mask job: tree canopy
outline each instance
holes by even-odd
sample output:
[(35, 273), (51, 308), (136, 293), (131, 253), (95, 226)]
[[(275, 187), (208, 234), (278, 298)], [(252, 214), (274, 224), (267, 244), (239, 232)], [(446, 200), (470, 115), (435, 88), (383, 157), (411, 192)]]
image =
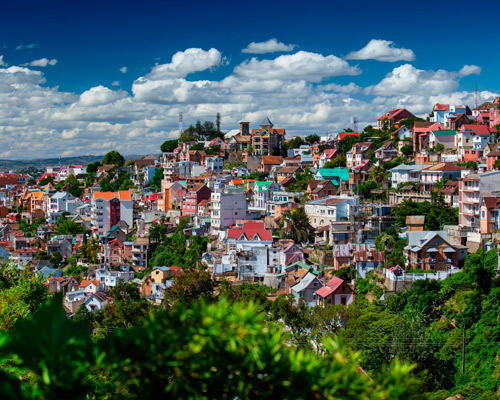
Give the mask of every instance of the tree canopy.
[(106, 154), (103, 159), (102, 162), (103, 166), (105, 163), (106, 165), (111, 164), (121, 167), (124, 165), (125, 161), (124, 157), (118, 152), (116, 151), (111, 151), (107, 153)]

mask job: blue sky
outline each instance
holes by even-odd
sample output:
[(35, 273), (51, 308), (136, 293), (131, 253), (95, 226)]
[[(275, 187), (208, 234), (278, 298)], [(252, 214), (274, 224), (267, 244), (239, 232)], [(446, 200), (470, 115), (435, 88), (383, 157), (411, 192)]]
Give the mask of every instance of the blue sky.
[(333, 132), (348, 127), (351, 116), (357, 116), (361, 126), (374, 122), (387, 108), (404, 107), (419, 115), (425, 115), (436, 102), (466, 103), (474, 106), (474, 88), (477, 83), (481, 102), (500, 93), (500, 45), (497, 39), (499, 5), (476, 11), (470, 2), (379, 2), (276, 2), (264, 1), (242, 2), (181, 2), (49, 1), (4, 4), (0, 18), (0, 138), (4, 146), (0, 149), (0, 158), (24, 158), (103, 153), (113, 148), (126, 154), (157, 152), (160, 142), (176, 135), (178, 112), (183, 111), (186, 125), (200, 119), (214, 119), (215, 112), (221, 112), (223, 130), (236, 129), (238, 120), (244, 117), (256, 125), (265, 115), (292, 134)]

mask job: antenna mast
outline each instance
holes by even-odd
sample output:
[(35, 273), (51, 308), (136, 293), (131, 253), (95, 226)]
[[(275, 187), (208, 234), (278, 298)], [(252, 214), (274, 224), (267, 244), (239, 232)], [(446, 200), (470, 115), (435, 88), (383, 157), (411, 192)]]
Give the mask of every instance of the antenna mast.
[(183, 131), (183, 114), (181, 111), (179, 114), (179, 138), (181, 138)]
[(478, 95), (477, 84), (476, 82), (475, 91), (475, 107), (477, 110), (478, 106)]
[(352, 128), (354, 132), (358, 132), (358, 118), (356, 116), (352, 116), (354, 117), (351, 117), (352, 124)]

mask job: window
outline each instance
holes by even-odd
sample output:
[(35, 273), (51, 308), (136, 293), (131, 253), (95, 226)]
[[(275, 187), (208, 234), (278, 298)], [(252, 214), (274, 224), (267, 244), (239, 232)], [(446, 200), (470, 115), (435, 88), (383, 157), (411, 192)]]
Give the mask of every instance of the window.
[(343, 296), (341, 298), (341, 304), (345, 306), (347, 303), (347, 297)]

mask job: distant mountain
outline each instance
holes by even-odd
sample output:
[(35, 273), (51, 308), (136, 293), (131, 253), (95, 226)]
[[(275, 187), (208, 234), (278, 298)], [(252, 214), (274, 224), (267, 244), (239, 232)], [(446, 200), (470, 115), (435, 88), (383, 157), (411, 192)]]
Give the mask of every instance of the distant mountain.
[[(104, 155), (86, 155), (82, 156), (40, 159), (22, 160), (6, 160), (0, 159), (0, 171), (17, 170), (32, 167), (40, 169), (50, 166), (86, 165), (95, 161), (102, 161)], [(144, 157), (144, 155), (124, 155), (125, 160), (138, 159)]]

